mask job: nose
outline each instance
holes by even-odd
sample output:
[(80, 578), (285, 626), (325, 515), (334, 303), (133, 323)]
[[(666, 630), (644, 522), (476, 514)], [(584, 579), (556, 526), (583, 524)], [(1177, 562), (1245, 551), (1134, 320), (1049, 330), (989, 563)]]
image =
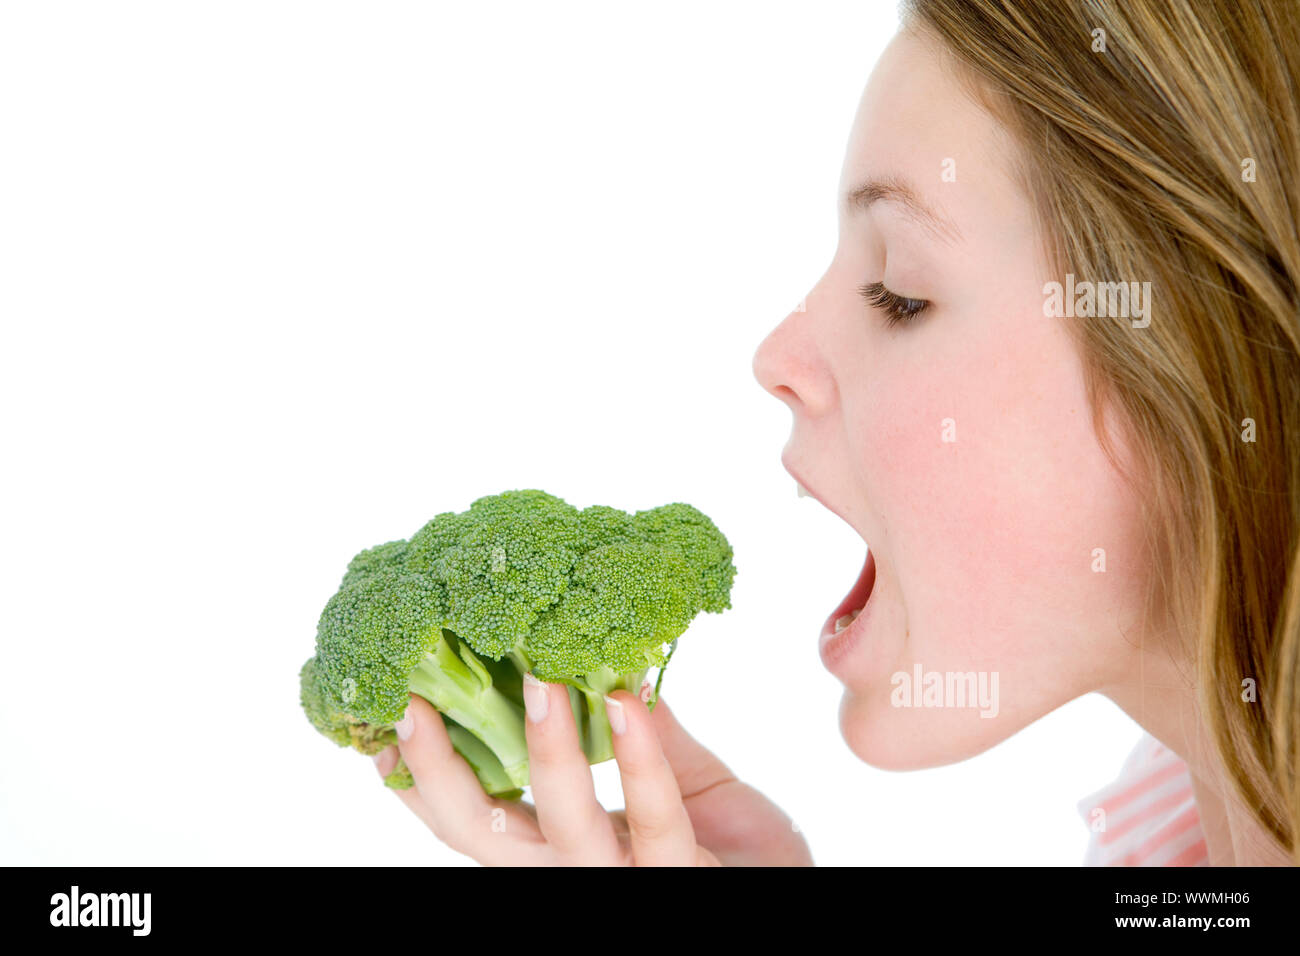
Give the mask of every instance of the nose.
[(763, 388), (793, 409), (814, 407), (821, 403), (822, 393), (828, 390), (821, 384), (827, 380), (824, 364), (819, 354), (814, 333), (815, 323), (810, 307), (811, 293), (774, 328), (759, 345), (752, 360), (753, 375)]

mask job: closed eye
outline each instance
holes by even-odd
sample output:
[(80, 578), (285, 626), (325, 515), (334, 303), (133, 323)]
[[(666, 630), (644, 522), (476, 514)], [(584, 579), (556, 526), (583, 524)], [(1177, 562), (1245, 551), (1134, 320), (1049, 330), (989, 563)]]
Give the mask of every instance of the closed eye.
[(859, 292), (871, 305), (884, 313), (888, 327), (893, 327), (907, 323), (929, 307), (930, 301), (900, 296), (885, 288), (882, 282), (865, 283), (859, 287)]

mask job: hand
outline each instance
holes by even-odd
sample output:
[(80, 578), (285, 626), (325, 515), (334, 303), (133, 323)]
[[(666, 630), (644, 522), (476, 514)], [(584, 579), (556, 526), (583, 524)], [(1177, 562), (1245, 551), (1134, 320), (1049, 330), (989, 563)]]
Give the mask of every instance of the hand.
[(732, 775), (726, 766), (685, 732), (661, 698), (652, 714), (637, 696), (622, 690), (610, 695), (616, 704), (608, 709), (627, 810), (606, 813), (596, 799), (590, 769), (580, 747), (566, 688), (556, 683), (527, 688), (530, 713), (542, 712), (545, 716), (525, 720), (533, 804), (491, 798), (483, 791), (472, 769), (453, 749), (442, 721), (429, 702), (413, 694), (404, 720), (398, 724), (399, 744), (374, 756), (381, 777), (395, 767), (399, 750), (416, 783), (411, 789), (392, 791), (449, 847), (487, 865), (811, 865), (807, 844), (781, 809)]

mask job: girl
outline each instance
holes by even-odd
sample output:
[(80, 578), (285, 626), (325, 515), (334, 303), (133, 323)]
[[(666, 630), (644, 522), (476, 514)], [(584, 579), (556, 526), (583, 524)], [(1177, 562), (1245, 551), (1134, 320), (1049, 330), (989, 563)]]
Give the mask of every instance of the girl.
[[(1080, 807), (1095, 832), (1090, 862), (1273, 864), (1296, 862), (1300, 764), (1300, 246), (1295, 172), (1300, 168), (1300, 7), (1262, 1), (915, 0), (868, 83), (854, 121), (841, 176), (838, 250), (802, 304), (765, 339), (753, 360), (758, 383), (793, 410), (793, 430), (781, 460), (801, 486), (858, 531), (869, 549), (856, 582), (822, 627), (821, 659), (845, 687), (840, 729), (855, 755), (881, 769), (932, 767), (978, 754), (1079, 695), (1101, 691), (1149, 732), (1118, 786)], [(534, 684), (526, 689), (534, 806), (490, 801), (452, 748), (431, 706), (415, 696), (398, 733), (418, 788), (397, 793), (448, 845), (485, 863), (785, 864), (810, 862), (809, 850), (784, 815), (685, 733), (665, 704), (650, 713), (635, 695), (618, 691), (609, 705), (627, 812), (606, 815), (597, 802), (562, 687)], [(911, 707), (898, 676), (977, 676), (986, 706)], [(391, 748), (376, 759), (386, 774), (398, 756)], [(508, 814), (504, 833), (492, 825), (494, 807)]]

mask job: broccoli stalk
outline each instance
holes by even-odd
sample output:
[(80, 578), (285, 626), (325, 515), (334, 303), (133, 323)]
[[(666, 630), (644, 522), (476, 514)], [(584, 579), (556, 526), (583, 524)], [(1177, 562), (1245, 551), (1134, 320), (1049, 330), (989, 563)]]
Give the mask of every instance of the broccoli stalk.
[(569, 684), (569, 689), (584, 753), (592, 765), (614, 757), (612, 741), (612, 729), (609, 723), (604, 697), (614, 690), (621, 689), (637, 694), (648, 670), (643, 670), (621, 675), (608, 668), (603, 668)]
[[(454, 723), (444, 713), (443, 720), (454, 748), (472, 768), (487, 793), (503, 799), (517, 799), (523, 795), (522, 789), (512, 781), (494, 752), (477, 737), (464, 728)], [(399, 784), (392, 784), (398, 788), (405, 788)]]
[(432, 648), (409, 675), (409, 689), (422, 697), (466, 731), (483, 743), (494, 756), (511, 785), (507, 790), (525, 786), (528, 781), (528, 758), (523, 709), (495, 686), (492, 675), (473, 651), (445, 628)]
[[(453, 745), (476, 770), (489, 793), (520, 788), (528, 784), (527, 748), (521, 684), (523, 673), (533, 670), (531, 663), (522, 652), (513, 652), (501, 663), (513, 665), (513, 671), (480, 658), (451, 632), (444, 629), (432, 652), (413, 670), (409, 679), (410, 690), (423, 697), (454, 723)], [(582, 677), (567, 682), (570, 702), (584, 755), (594, 764), (613, 758), (612, 732), (603, 698), (617, 688), (637, 694), (649, 669), (621, 675), (606, 667)], [(480, 745), (473, 755), (465, 751), (466, 735)]]
[[(515, 786), (494, 754), (483, 742), (445, 715), (440, 714), (453, 747), (471, 767), (486, 792), (504, 799), (517, 799), (523, 795), (523, 791)], [(394, 789), (406, 789), (414, 786), (414, 779), (400, 755), (397, 764), (383, 780), (386, 785)], [(392, 738), (383, 745), (396, 742), (395, 734), (390, 729), (389, 734)], [(362, 752), (375, 753), (382, 747)]]

